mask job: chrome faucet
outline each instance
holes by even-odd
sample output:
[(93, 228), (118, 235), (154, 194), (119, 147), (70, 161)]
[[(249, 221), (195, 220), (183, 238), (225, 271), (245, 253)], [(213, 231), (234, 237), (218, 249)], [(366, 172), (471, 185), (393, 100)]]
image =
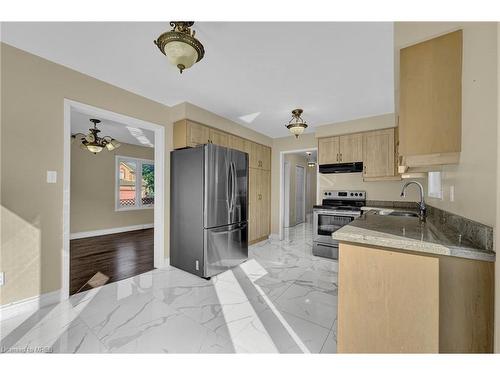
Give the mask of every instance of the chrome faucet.
[(419, 212), (419, 217), (421, 221), (425, 221), (426, 219), (426, 207), (424, 199), (424, 190), (422, 184), (416, 181), (409, 181), (404, 184), (401, 193), (401, 197), (405, 197), (406, 195), (406, 189), (409, 185), (414, 184), (416, 184), (419, 188), (420, 195)]

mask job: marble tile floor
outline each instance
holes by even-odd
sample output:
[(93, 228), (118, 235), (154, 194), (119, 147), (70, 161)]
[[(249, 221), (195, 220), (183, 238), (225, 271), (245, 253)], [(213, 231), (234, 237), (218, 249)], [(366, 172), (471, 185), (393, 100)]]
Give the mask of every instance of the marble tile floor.
[(286, 231), (285, 241), (265, 241), (249, 248), (249, 260), (233, 270), (225, 272), (208, 281), (169, 266), (74, 295), (67, 301), (43, 308), (36, 312), (5, 320), (0, 323), (0, 352), (123, 353), (336, 353), (337, 282), (338, 262), (316, 257), (311, 254), (311, 223), (304, 223)]

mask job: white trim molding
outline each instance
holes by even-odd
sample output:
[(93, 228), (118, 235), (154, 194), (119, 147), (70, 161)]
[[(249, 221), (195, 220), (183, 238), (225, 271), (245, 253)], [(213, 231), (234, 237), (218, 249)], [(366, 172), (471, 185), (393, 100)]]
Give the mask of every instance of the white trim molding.
[(43, 307), (60, 302), (62, 296), (61, 294), (61, 290), (57, 290), (55, 291), (31, 297), (21, 300), (0, 306), (0, 321), (8, 319), (24, 313), (30, 312), (34, 312)]
[(164, 203), (165, 187), (164, 183), (165, 179), (165, 159), (166, 155), (165, 146), (165, 126), (149, 122), (103, 109), (74, 101), (68, 99), (64, 99), (64, 146), (63, 175), (63, 234), (62, 265), (61, 269), (62, 277), (61, 295), (63, 299), (69, 299), (70, 264), (69, 266), (70, 231), (70, 196), (71, 120), (71, 111), (76, 110), (103, 119), (110, 120), (142, 129), (146, 129), (154, 132), (155, 189), (154, 230), (154, 268), (161, 268), (164, 266), (165, 256), (165, 245), (164, 241), (165, 235), (165, 210)]
[(91, 231), (71, 233), (70, 236), (70, 240), (85, 238), (113, 234), (126, 232), (147, 229), (154, 228), (154, 222), (149, 224), (143, 224), (124, 227), (120, 227), (104, 229)]
[[(284, 239), (284, 213), (285, 209), (284, 200), (284, 162), (286, 154), (300, 153), (310, 151), (316, 151), (319, 149), (316, 147), (312, 147), (314, 148), (299, 149), (280, 151), (279, 162), (280, 166), (279, 175), (280, 182), (279, 189), (279, 234), (280, 241)], [(316, 200), (317, 202), (319, 195), (319, 180), (320, 176), (318, 172), (318, 163), (316, 163), (317, 173)]]

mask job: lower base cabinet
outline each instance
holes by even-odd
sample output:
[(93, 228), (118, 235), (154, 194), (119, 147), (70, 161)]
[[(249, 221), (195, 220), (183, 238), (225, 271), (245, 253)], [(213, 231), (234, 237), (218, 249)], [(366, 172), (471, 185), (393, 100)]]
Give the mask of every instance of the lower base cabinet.
[(249, 243), (252, 244), (268, 238), (270, 231), (270, 171), (254, 168), (249, 168)]
[(493, 353), (494, 263), (453, 257), (403, 252), (397, 250), (341, 243), (339, 249), (339, 286), (337, 347), (339, 353)]

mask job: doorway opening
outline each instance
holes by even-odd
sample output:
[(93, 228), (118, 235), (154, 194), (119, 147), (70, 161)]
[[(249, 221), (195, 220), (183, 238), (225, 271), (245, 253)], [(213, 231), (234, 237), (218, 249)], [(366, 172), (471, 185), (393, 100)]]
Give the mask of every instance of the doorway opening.
[[(72, 294), (126, 278), (163, 266), (165, 261), (164, 250), (164, 127), (162, 126), (69, 100), (64, 101), (64, 165), (63, 182), (64, 188), (62, 285), (61, 298), (66, 299)], [(90, 119), (99, 119), (97, 136), (115, 140), (114, 147), (105, 147), (99, 150), (84, 145), (92, 141), (92, 136), (88, 136), (90, 128), (95, 128)]]
[(280, 239), (284, 239), (284, 233), (287, 229), (303, 223), (312, 223), (312, 211), (313, 207), (316, 203), (318, 194), (317, 187), (318, 172), (317, 167), (317, 149), (308, 149), (287, 151), (280, 154), (280, 166), (281, 170), (280, 177)]

